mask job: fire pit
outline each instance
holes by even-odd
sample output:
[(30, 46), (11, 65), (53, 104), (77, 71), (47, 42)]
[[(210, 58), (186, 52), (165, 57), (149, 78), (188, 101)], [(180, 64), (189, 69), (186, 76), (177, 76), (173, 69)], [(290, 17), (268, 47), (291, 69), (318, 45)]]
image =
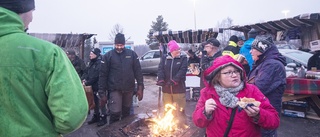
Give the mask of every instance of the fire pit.
[(190, 118), (184, 117), (180, 115), (173, 109), (172, 105), (168, 105), (169, 109), (162, 117), (158, 116), (145, 114), (145, 115), (141, 114), (128, 117), (105, 127), (101, 129), (97, 132), (98, 136), (103, 137), (195, 137), (204, 135), (204, 130), (196, 127), (192, 122)]
[[(149, 126), (150, 123), (152, 123), (149, 118), (144, 118), (140, 119), (138, 115), (133, 115), (135, 116), (130, 116), (120, 121), (116, 122), (101, 129), (97, 132), (98, 136), (101, 137), (154, 137), (149, 133), (151, 132)], [(170, 136), (173, 137), (196, 137), (203, 136), (204, 134), (204, 130), (200, 128), (194, 126), (190, 118), (187, 121), (189, 128), (172, 132)], [(156, 136), (159, 137), (161, 136)]]

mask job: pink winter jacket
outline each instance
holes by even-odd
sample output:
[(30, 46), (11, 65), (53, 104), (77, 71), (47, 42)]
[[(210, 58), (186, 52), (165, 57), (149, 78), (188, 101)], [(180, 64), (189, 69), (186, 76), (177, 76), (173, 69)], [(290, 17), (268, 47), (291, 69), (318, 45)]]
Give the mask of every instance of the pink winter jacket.
[[(250, 84), (246, 84), (244, 89), (237, 94), (238, 99), (245, 97), (250, 98), (254, 98), (261, 102), (260, 109), (260, 117), (257, 123), (253, 121), (253, 119), (247, 115), (245, 111), (241, 109), (241, 111), (237, 110), (235, 116), (231, 129), (229, 133), (229, 137), (260, 137), (261, 135), (260, 131), (260, 127), (267, 129), (274, 129), (279, 126), (280, 120), (277, 112), (271, 105), (266, 97), (259, 90), (256, 86)], [(193, 121), (195, 125), (202, 128), (206, 128), (206, 132), (208, 137), (223, 137), (224, 133), (226, 130), (230, 117), (232, 110), (231, 108), (227, 108), (220, 103), (219, 97), (214, 88), (207, 88), (207, 87), (201, 90), (201, 96), (196, 106), (196, 108), (193, 114)], [(203, 113), (205, 104), (205, 101), (209, 99), (209, 98), (213, 98), (217, 104), (217, 108), (213, 111), (213, 118), (209, 121)]]

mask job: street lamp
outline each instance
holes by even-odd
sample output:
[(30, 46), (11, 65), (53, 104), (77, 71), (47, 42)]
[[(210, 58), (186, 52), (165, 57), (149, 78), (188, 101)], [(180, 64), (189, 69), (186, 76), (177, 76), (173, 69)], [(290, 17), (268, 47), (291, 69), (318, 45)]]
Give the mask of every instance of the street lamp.
[(289, 10), (283, 10), (282, 12), (285, 16), (285, 18), (287, 18), (287, 14), (291, 11)]
[(195, 8), (196, 0), (193, 0), (193, 4), (194, 8), (193, 6), (194, 10), (194, 19), (195, 31), (197, 29), (196, 26), (196, 9)]

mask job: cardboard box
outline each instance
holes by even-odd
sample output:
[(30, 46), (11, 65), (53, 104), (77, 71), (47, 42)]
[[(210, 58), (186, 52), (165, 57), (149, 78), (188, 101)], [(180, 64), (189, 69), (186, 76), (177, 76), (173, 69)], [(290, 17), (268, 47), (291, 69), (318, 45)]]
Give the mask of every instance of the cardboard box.
[(310, 49), (311, 51), (315, 51), (320, 50), (320, 40), (314, 40), (316, 41), (311, 41), (310, 44)]
[(294, 100), (296, 101), (286, 101), (281, 104), (285, 105), (289, 105), (303, 107), (308, 107), (308, 103), (304, 101), (298, 101)]
[(297, 111), (284, 109), (283, 114), (284, 116), (295, 117), (305, 118), (306, 117), (306, 113), (304, 112)]

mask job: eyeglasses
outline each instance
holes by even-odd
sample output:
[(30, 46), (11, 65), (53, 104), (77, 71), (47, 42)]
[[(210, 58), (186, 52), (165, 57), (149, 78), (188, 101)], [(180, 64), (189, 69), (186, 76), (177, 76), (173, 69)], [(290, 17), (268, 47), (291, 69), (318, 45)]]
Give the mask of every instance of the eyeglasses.
[(236, 71), (231, 71), (222, 73), (220, 73), (225, 75), (232, 76), (234, 74), (239, 75), (240, 73), (240, 71), (238, 70), (234, 70)]

